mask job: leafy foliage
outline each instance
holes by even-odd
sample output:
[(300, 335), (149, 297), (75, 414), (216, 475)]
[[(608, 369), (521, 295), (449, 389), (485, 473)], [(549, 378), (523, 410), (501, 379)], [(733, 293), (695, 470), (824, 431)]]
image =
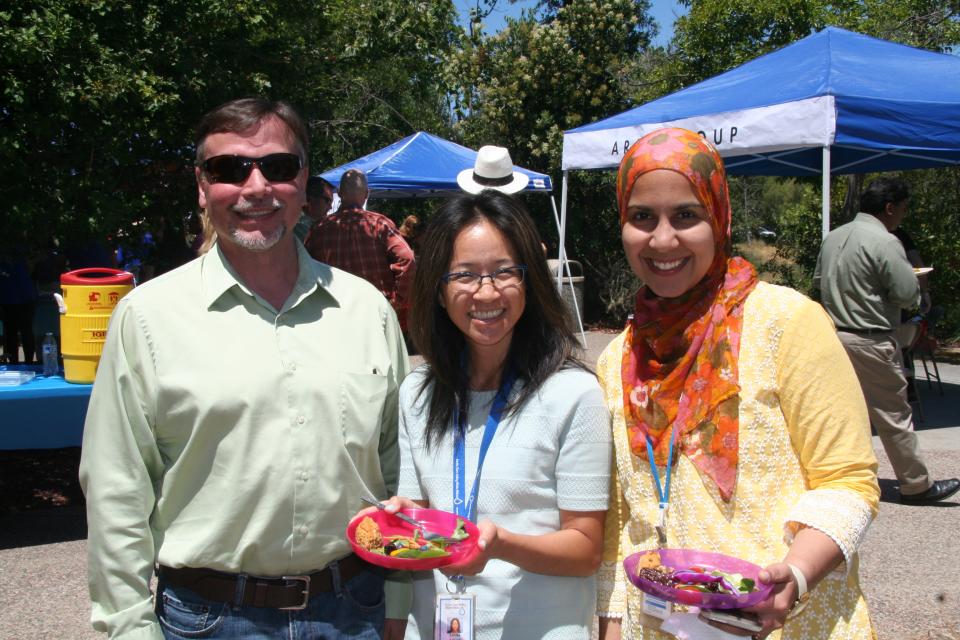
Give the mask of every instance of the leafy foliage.
[[(541, 3), (540, 22), (531, 12), (509, 22), (505, 29), (491, 37), (475, 31), (472, 37), (465, 37), (448, 65), (447, 77), (451, 87), (455, 133), (468, 147), (494, 143), (508, 148), (515, 163), (556, 176), (560, 173), (563, 131), (629, 108), (633, 88), (629, 81), (639, 52), (648, 48), (655, 32), (646, 0), (574, 0)], [(603, 284), (613, 272), (623, 266), (616, 256), (621, 253), (611, 174), (578, 174), (571, 184), (572, 215), (568, 216), (567, 254), (585, 263), (588, 305), (597, 308), (606, 292)], [(556, 231), (548, 200), (541, 198), (527, 200), (550, 244), (555, 246)]]
[(672, 91), (716, 75), (759, 56), (787, 45), (827, 26), (835, 26), (889, 40), (927, 49), (944, 52), (960, 41), (960, 6), (951, 0), (906, 0), (895, 2), (884, 0), (841, 0), (829, 2), (825, 0), (681, 0), (690, 10), (676, 21), (669, 76), (673, 81)]
[(957, 240), (960, 236), (960, 167), (906, 172), (903, 177), (911, 184), (910, 212), (902, 226), (910, 234), (926, 264), (934, 267), (935, 271), (928, 277), (933, 304), (944, 307), (945, 314), (939, 325), (938, 335), (960, 341), (960, 306), (957, 302), (960, 298), (960, 254)]
[[(0, 191), (9, 205), (0, 222), (0, 251), (50, 233), (72, 241), (129, 233), (165, 218), (179, 226), (197, 206), (192, 174), (192, 127), (203, 113), (225, 100), (254, 93), (292, 102), (308, 121), (312, 135), (311, 166), (316, 170), (342, 163), (422, 129), (472, 145), (499, 144), (508, 147), (516, 163), (559, 177), (563, 131), (614, 114), (716, 74), (831, 25), (938, 51), (953, 51), (960, 42), (960, 6), (953, 0), (683, 0), (689, 12), (676, 23), (674, 39), (666, 50), (650, 45), (657, 28), (649, 14), (650, 0), (542, 0), (497, 34), (484, 34), (482, 19), (497, 7), (516, 0), (475, 0), (468, 30), (459, 29), (452, 0), (288, 0), (284, 2), (157, 0), (14, 0), (0, 9), (0, 152), (6, 175)], [(777, 230), (778, 257), (755, 257), (767, 277), (807, 290), (819, 242), (819, 181), (737, 177), (731, 181), (735, 240), (748, 240), (760, 225)], [(619, 324), (631, 308), (636, 282), (622, 258), (612, 172), (574, 172), (570, 181), (567, 250), (586, 267), (587, 313)], [(960, 334), (957, 251), (960, 169), (908, 173), (914, 187), (913, 216), (905, 223), (936, 272), (931, 280), (935, 301), (947, 304), (946, 330)], [(863, 176), (834, 180), (832, 218), (837, 225), (851, 217)], [(554, 217), (546, 197), (527, 198), (552, 252), (556, 251)], [(384, 202), (387, 213), (428, 215), (435, 203)]]
[(33, 0), (0, 13), (0, 67), (4, 83), (0, 111), (0, 150), (6, 173), (4, 195), (11, 204), (0, 238), (20, 238), (28, 228), (78, 240), (131, 230), (139, 221), (156, 221), (161, 215), (181, 221), (196, 207), (192, 173), (192, 127), (205, 111), (231, 98), (260, 94), (294, 103), (311, 126), (313, 138), (312, 166), (327, 166), (423, 128), (436, 129), (443, 124), (444, 106), (439, 71), (457, 30), (452, 2), (289, 0), (279, 3), (244, 0), (193, 2), (189, 0)]

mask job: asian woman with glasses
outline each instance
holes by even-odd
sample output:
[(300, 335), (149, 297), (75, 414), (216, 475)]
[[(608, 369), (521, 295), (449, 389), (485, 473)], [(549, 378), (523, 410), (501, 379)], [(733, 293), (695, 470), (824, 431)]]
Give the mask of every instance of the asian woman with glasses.
[(404, 381), (400, 399), (401, 497), (391, 499), (389, 510), (422, 505), (453, 512), (480, 523), (479, 555), (472, 561), (415, 577), (414, 608), (406, 630), (406, 638), (433, 637), (435, 595), (462, 589), (476, 603), (474, 638), (590, 638), (595, 602), (594, 574), (600, 559), (603, 520), (607, 504), (611, 450), (609, 417), (596, 378), (574, 354), (579, 349), (565, 309), (547, 269), (535, 225), (520, 201), (496, 191), (486, 190), (477, 195), (461, 195), (446, 202), (429, 221), (422, 237), (422, 253), (414, 283), (410, 328), (415, 343), (426, 362)]

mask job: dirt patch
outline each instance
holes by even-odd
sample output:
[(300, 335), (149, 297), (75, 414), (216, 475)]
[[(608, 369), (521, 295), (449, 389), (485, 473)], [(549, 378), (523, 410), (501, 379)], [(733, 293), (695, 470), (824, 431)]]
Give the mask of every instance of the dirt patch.
[(80, 447), (60, 449), (13, 451), (0, 451), (0, 515), (33, 510), (84, 505), (84, 500), (79, 484), (78, 475)]
[(936, 361), (951, 363), (952, 364), (960, 364), (960, 344), (939, 344), (935, 352)]

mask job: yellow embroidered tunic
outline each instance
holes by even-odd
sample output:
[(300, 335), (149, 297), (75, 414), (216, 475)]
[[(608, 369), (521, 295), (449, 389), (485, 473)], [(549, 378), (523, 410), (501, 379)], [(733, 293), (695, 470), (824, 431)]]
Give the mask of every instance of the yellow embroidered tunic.
[[(821, 307), (793, 290), (760, 282), (745, 303), (739, 367), (740, 386), (738, 479), (732, 500), (724, 504), (714, 487), (705, 485), (693, 464), (682, 455), (673, 470), (667, 534), (669, 547), (720, 552), (764, 566), (783, 559), (795, 532), (811, 526), (829, 535), (841, 549), (846, 560), (814, 588), (807, 608), (769, 636), (772, 640), (860, 639), (875, 637), (858, 580), (858, 548), (878, 507), (879, 489), (866, 409), (857, 379), (831, 323)], [(621, 362), (623, 334), (612, 341), (598, 361), (598, 373), (612, 417), (616, 465), (606, 526), (603, 563), (598, 576), (598, 615), (622, 619), (622, 638), (672, 638), (643, 624), (641, 593), (627, 581), (621, 561), (633, 552), (656, 548), (657, 499), (655, 485), (647, 461), (633, 456), (628, 444), (622, 406)]]

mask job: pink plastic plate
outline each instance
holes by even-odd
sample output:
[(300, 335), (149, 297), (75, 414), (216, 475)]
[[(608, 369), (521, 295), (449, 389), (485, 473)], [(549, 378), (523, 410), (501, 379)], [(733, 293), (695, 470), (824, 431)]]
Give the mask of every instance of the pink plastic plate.
[[(374, 553), (358, 545), (355, 540), (355, 532), (362, 518), (369, 516), (377, 523), (384, 537), (392, 535), (413, 535), (413, 526), (390, 514), (380, 510), (356, 516), (349, 523), (346, 532), (347, 537), (356, 554), (369, 563), (386, 568), (406, 570), (429, 570), (452, 564), (466, 562), (472, 559), (478, 552), (479, 531), (474, 523), (464, 519), (464, 527), (469, 537), (462, 541), (448, 546), (449, 556), (433, 558), (405, 558), (391, 557)], [(455, 530), (458, 516), (449, 512), (431, 509), (407, 509), (402, 512), (422, 523), (427, 530), (443, 535), (450, 535)]]
[(757, 577), (761, 567), (749, 562), (717, 553), (684, 549), (659, 549), (661, 564), (674, 570), (685, 569), (695, 566), (719, 570), (729, 573), (738, 573), (745, 577), (756, 581), (758, 590), (738, 595), (721, 593), (707, 593), (690, 590), (678, 589), (641, 578), (637, 576), (637, 567), (640, 559), (646, 552), (635, 553), (626, 558), (623, 563), (629, 580), (643, 592), (676, 603), (708, 609), (725, 609), (749, 607), (758, 603), (768, 597), (773, 585), (761, 583)]

